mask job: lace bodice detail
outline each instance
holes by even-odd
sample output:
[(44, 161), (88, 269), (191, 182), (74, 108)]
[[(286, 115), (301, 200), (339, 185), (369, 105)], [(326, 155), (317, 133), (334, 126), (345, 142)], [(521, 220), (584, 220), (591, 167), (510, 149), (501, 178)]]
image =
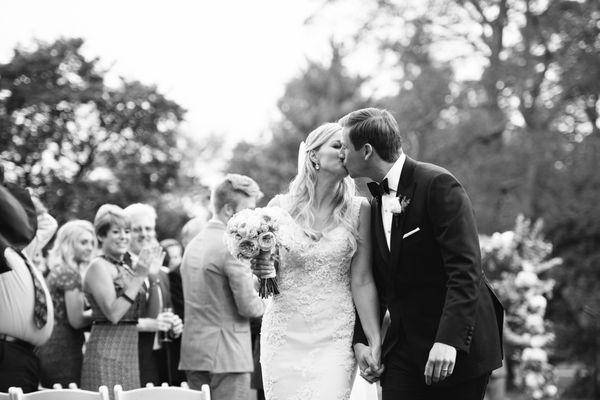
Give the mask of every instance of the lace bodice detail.
[[(352, 383), (351, 379), (340, 386), (347, 389), (335, 392), (333, 398), (331, 392), (319, 392), (323, 388), (327, 389), (332, 384), (321, 380), (327, 380), (328, 374), (326, 370), (334, 365), (345, 370), (344, 376), (351, 377), (355, 367), (354, 357), (351, 349), (355, 315), (350, 285), (351, 281), (351, 262), (355, 249), (352, 245), (357, 229), (362, 198), (354, 197), (350, 208), (351, 218), (356, 224), (354, 232), (341, 225), (334, 227), (317, 240), (310, 238), (304, 231), (289, 215), (282, 220), (280, 227), (281, 245), (279, 249), (280, 262), (277, 277), (280, 293), (270, 299), (263, 321), (263, 341), (261, 361), (265, 375), (265, 389), (268, 399), (325, 398), (334, 399), (348, 399)], [(288, 390), (284, 397), (276, 386), (281, 367), (276, 367), (286, 357), (295, 359), (294, 369), (298, 376), (298, 388)], [(279, 206), (287, 211), (287, 198), (278, 195)], [(305, 344), (303, 349), (298, 343), (298, 339)]]

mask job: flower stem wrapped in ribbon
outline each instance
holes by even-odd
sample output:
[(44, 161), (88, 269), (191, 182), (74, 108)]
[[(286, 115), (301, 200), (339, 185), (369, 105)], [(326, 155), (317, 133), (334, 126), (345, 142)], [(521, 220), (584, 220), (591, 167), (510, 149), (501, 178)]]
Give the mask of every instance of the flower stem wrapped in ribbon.
[[(227, 226), (227, 244), (230, 251), (233, 256), (240, 260), (249, 261), (255, 259), (259, 259), (271, 261), (275, 258), (276, 249), (280, 242), (279, 234), (279, 221), (284, 212), (280, 209), (276, 207), (270, 207), (268, 208), (259, 208), (252, 210), (247, 209), (239, 212), (230, 219)], [(276, 272), (274, 267), (273, 272), (260, 278), (259, 294), (262, 298), (266, 298), (274, 294), (279, 294), (276, 278)]]

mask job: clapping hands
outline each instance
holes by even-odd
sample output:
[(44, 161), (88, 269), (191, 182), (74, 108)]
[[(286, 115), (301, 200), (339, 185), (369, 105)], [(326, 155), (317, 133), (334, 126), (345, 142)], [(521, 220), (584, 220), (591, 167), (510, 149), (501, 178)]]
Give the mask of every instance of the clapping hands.
[(142, 248), (138, 256), (138, 259), (133, 268), (136, 274), (136, 276), (143, 277), (150, 275), (158, 274), (164, 259), (165, 253), (160, 245), (156, 244), (157, 245), (152, 245)]
[(180, 317), (171, 311), (163, 311), (158, 315), (156, 319), (157, 325), (158, 330), (165, 331), (169, 331), (169, 333), (172, 337), (176, 338), (180, 336), (183, 330), (183, 323)]

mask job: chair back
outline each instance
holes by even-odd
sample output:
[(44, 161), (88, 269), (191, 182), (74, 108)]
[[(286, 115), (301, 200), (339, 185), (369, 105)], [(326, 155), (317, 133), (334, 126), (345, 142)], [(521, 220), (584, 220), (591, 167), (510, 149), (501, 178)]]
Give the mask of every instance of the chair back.
[(9, 393), (1, 392), (0, 393), (0, 400), (9, 400), (10, 398)]
[(50, 389), (24, 394), (20, 388), (10, 388), (15, 390), (9, 390), (10, 400), (109, 400), (109, 394), (107, 386), (101, 386), (97, 392), (77, 389)]
[(162, 400), (166, 399), (189, 400), (211, 400), (210, 391), (208, 385), (203, 385), (201, 391), (193, 390), (187, 388), (168, 386), (139, 388), (126, 391), (122, 389), (121, 385), (116, 385), (114, 388), (114, 400)]

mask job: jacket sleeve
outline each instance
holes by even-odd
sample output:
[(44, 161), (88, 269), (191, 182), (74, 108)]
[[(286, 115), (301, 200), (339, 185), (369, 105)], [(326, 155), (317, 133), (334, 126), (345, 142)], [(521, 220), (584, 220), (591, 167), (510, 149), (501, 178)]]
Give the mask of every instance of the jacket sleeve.
[(447, 344), (468, 353), (470, 346), (470, 339), (474, 329), (479, 291), (482, 278), (480, 248), (474, 213), (469, 199), (464, 189), (452, 175), (446, 173), (437, 176), (431, 182), (428, 193), (428, 213), (432, 222), (434, 236), (440, 250), (443, 266), (447, 275), (445, 303), (443, 309), (436, 336), (436, 342)]
[(249, 267), (239, 262), (229, 254), (226, 257), (224, 265), (224, 271), (228, 279), (229, 284), (239, 314), (244, 317), (249, 318), (255, 318), (260, 317), (264, 314), (265, 305), (263, 301), (258, 295), (254, 288), (252, 273)]
[(31, 259), (35, 256), (35, 254), (44, 248), (52, 238), (58, 227), (57, 221), (49, 214), (46, 212), (39, 215), (37, 219), (37, 230), (34, 239), (24, 248), (23, 252)]

